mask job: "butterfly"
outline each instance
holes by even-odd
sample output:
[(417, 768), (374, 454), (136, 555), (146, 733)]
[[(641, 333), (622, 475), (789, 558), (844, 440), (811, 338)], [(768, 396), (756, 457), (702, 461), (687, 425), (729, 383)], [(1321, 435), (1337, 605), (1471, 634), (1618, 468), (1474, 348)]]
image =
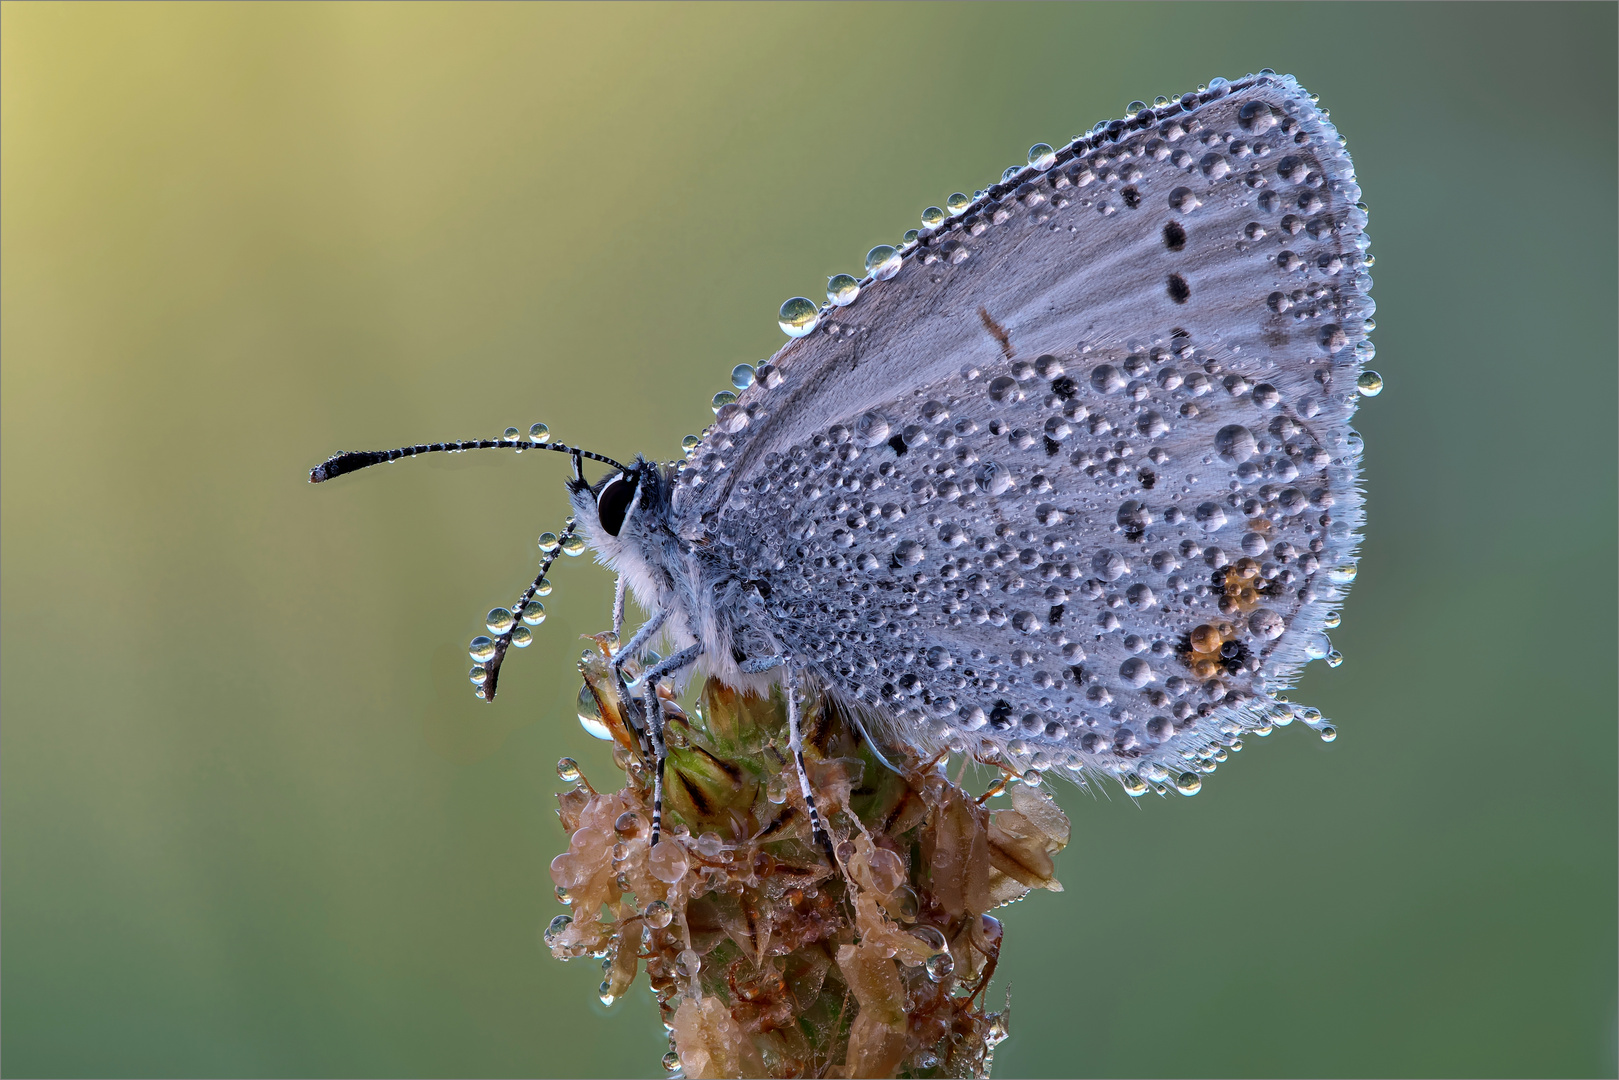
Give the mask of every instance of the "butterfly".
[[(659, 634), (673, 646), (640, 676), (638, 725), (649, 752), (662, 762), (660, 680), (697, 671), (754, 694), (786, 686), (791, 749), (813, 824), (822, 832), (803, 767), (797, 705), (807, 688), (832, 695), (885, 742), (925, 755), (949, 748), (1040, 776), (1115, 777), (1131, 795), (1172, 787), (1190, 795), (1239, 737), (1300, 718), (1331, 739), (1332, 727), (1283, 695), (1308, 659), (1337, 657), (1325, 635), (1354, 575), (1363, 511), (1360, 438), (1348, 425), (1360, 398), (1377, 392), (1365, 211), (1350, 158), (1326, 111), (1294, 79), (1267, 71), (1131, 110), (1057, 149), (1042, 144), (985, 190), (931, 208), (901, 246), (873, 249), (864, 279), (832, 278), (826, 305), (795, 297), (780, 312), (789, 342), (756, 369), (738, 367), (740, 393), (717, 396), (714, 424), (673, 464), (637, 457), (627, 464), (534, 434), (529, 445), (572, 455), (571, 517), (534, 584), (473, 643), (477, 692), (492, 700), (501, 662), (558, 549), (586, 544), (618, 577), (614, 632), (628, 591), (651, 616), (618, 652), (615, 664), (642, 657)], [(419, 453), (520, 445), (512, 428), (505, 438), (336, 455), (310, 473), (312, 482)], [(599, 481), (584, 478), (585, 459), (610, 467)]]

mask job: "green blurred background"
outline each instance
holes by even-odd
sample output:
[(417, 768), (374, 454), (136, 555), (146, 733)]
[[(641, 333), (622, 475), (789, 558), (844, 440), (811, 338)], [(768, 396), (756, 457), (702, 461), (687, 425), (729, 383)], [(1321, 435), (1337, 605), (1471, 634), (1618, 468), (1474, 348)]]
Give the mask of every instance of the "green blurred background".
[(918, 211), (1141, 99), (1268, 66), (1298, 74), (1348, 137), (1372, 212), (1382, 396), (1363, 405), (1371, 515), (1361, 574), (1334, 640), (1349, 662), (1309, 672), (1299, 693), (1340, 725), (1331, 747), (1297, 726), (1250, 746), (1189, 801), (1065, 795), (1077, 837), (1058, 865), (1068, 890), (1009, 907), (1001, 982), (1014, 988), (1013, 1036), (997, 1056), (1000, 1075), (1604, 1075), (1616, 1071), (1616, 10), (1614, 6), (54, 6), (8, 3), (0, 10), (1, 540), (0, 809), (3, 813), (3, 1065), (6, 1075), (657, 1075), (665, 1042), (644, 989), (605, 1011), (591, 963), (557, 964), (538, 945), (550, 917), (556, 758), (569, 753), (605, 782), (609, 757), (574, 721), (576, 635), (607, 626), (611, 581), (585, 559), (561, 566), (537, 646), (512, 658), (493, 708), (471, 697), (464, 644), (533, 572), (535, 536), (565, 515), (560, 456), (463, 455), (311, 489), (304, 472), (333, 450), (492, 434), (537, 420), (604, 453), (673, 455), (733, 366), (776, 349), (775, 309), (916, 224)]

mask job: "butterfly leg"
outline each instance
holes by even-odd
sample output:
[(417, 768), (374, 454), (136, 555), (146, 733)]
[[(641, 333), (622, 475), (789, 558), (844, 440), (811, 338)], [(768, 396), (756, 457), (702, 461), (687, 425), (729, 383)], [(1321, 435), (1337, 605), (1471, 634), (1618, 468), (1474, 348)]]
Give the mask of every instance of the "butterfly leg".
[(805, 801), (815, 838), (827, 852), (836, 866), (837, 860), (829, 835), (823, 826), (804, 762), (799, 710), (799, 685), (796, 670), (790, 661), (785, 664), (787, 706), (789, 733), (789, 749), (793, 756), (801, 793)]
[(701, 644), (695, 644), (657, 663), (644, 674), (645, 690), (644, 714), (647, 720), (647, 733), (651, 740), (654, 754), (652, 826), (650, 844), (659, 843), (661, 832), (662, 774), (667, 752), (663, 736), (663, 711), (657, 695), (657, 684), (659, 680), (684, 668), (694, 662), (701, 653)]
[[(620, 697), (627, 714), (633, 714), (634, 706), (623, 672), (623, 666), (631, 659), (638, 655), (667, 619), (667, 611), (661, 611), (652, 615), (638, 630), (628, 643), (622, 644), (613, 655), (611, 667)], [(616, 634), (621, 627), (621, 610), (615, 601), (614, 621)], [(641, 734), (644, 740), (651, 721), (648, 717), (643, 724)]]
[(616, 579), (614, 600), (612, 612), (612, 629), (615, 636), (621, 639), (626, 596), (627, 582), (625, 575), (619, 574)]

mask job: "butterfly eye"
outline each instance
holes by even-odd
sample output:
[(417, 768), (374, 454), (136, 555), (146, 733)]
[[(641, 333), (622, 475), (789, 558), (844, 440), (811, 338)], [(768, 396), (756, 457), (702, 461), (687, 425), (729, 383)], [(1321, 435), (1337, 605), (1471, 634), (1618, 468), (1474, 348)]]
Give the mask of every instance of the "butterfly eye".
[(637, 477), (632, 473), (621, 472), (610, 480), (602, 489), (598, 497), (598, 516), (603, 529), (611, 535), (617, 536), (622, 528), (636, 489)]

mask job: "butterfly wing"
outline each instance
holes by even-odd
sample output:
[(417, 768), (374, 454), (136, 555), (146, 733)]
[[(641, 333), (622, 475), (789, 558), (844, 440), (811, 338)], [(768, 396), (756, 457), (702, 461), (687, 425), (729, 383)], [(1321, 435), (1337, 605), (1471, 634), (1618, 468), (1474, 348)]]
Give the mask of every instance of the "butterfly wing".
[(921, 745), (987, 739), (1019, 765), (1167, 780), (1239, 733), (1291, 715), (1272, 698), (1311, 656), (1325, 654), (1324, 620), (1352, 576), (1359, 523), (1358, 438), (1350, 429), (1371, 315), (1360, 194), (1337, 132), (1292, 78), (1261, 74), (1114, 125), (1065, 149), (1049, 168), (1025, 170), (907, 249), (897, 276), (868, 283), (852, 307), (827, 309), (813, 333), (786, 346), (707, 435), (678, 479), (674, 521), (723, 574), (755, 582), (767, 630), (828, 682)]

